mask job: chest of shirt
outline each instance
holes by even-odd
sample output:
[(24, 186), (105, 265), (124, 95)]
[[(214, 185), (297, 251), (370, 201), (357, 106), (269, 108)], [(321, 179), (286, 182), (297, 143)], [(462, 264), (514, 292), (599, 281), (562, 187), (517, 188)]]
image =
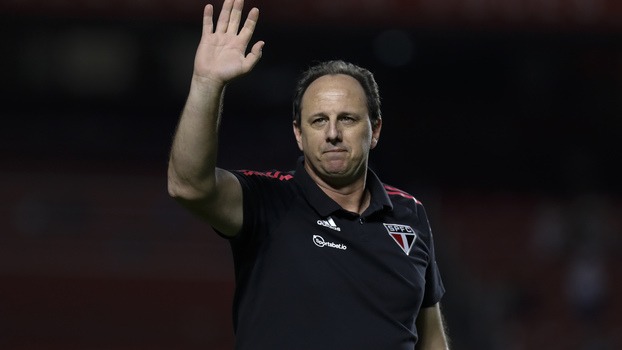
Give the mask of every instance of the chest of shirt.
[(273, 277), (297, 281), (298, 287), (308, 291), (342, 290), (351, 288), (368, 293), (374, 297), (389, 301), (396, 300), (395, 308), (404, 308), (404, 300), (410, 300), (414, 303), (419, 302), (413, 296), (422, 294), (425, 284), (425, 272), (428, 265), (428, 250), (421, 236), (426, 233), (421, 231), (414, 219), (397, 218), (391, 215), (379, 215), (363, 220), (345, 213), (322, 217), (308, 208), (300, 207), (291, 209), (265, 231), (260, 248), (262, 266), (272, 273), (278, 270), (278, 275)]

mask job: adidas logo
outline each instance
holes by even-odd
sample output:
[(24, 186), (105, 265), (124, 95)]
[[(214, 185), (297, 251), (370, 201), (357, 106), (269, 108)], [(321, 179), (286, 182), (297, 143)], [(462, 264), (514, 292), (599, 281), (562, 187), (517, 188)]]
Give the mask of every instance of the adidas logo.
[(337, 226), (334, 221), (331, 217), (327, 217), (329, 218), (326, 220), (318, 220), (317, 223), (318, 225), (326, 227), (332, 229), (336, 231), (341, 231), (340, 227)]

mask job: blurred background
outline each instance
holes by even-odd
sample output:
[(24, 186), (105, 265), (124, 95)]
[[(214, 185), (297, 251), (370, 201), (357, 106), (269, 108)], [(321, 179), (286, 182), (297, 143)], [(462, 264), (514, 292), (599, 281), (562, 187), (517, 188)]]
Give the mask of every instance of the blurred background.
[[(563, 349), (596, 350), (622, 349), (621, 297), (622, 193), (620, 165), (622, 126), (622, 3), (616, 0), (299, 0), (246, 1), (262, 10), (254, 40), (266, 40), (263, 59), (248, 76), (231, 84), (226, 94), (219, 163), (225, 168), (266, 170), (293, 168), (298, 154), (291, 130), (290, 100), (298, 73), (317, 60), (341, 58), (365, 66), (375, 73), (383, 98), (384, 127), (379, 147), (372, 152), (371, 164), (384, 181), (416, 195), (426, 206), (435, 235), (438, 260), (447, 290), (443, 303), (453, 349)], [(0, 349), (231, 349), (233, 342), (231, 314), (233, 271), (228, 245), (205, 224), (184, 211), (166, 195), (166, 167), (169, 145), (188, 90), (194, 53), (201, 32), (202, 1), (48, 0), (1, 0), (0, 69), (3, 78), (0, 87)]]

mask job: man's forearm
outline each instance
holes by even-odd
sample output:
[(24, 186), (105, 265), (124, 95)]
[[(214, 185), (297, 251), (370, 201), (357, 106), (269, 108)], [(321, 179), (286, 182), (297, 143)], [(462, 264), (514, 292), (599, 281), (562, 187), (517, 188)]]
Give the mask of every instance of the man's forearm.
[(419, 341), (414, 350), (449, 350), (449, 341), (446, 332), (446, 326), (440, 309), (440, 305), (438, 302), (436, 305), (426, 308), (422, 308), (417, 320), (417, 326), (419, 334)]
[(169, 192), (175, 196), (192, 197), (203, 195), (214, 185), (216, 161), (218, 148), (218, 130), (222, 99), (225, 89), (224, 85), (203, 80), (201, 78), (193, 77), (189, 94), (178, 124), (173, 141), (169, 162), (168, 176), (169, 182)]

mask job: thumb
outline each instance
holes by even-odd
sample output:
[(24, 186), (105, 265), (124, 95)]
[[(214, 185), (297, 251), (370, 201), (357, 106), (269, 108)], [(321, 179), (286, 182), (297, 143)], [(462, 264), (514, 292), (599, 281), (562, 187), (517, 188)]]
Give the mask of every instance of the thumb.
[(262, 51), (265, 44), (266, 43), (262, 41), (258, 41), (258, 42), (254, 44), (250, 51), (245, 58), (244, 65), (245, 65), (245, 69), (246, 71), (250, 71), (252, 69), (262, 56)]

